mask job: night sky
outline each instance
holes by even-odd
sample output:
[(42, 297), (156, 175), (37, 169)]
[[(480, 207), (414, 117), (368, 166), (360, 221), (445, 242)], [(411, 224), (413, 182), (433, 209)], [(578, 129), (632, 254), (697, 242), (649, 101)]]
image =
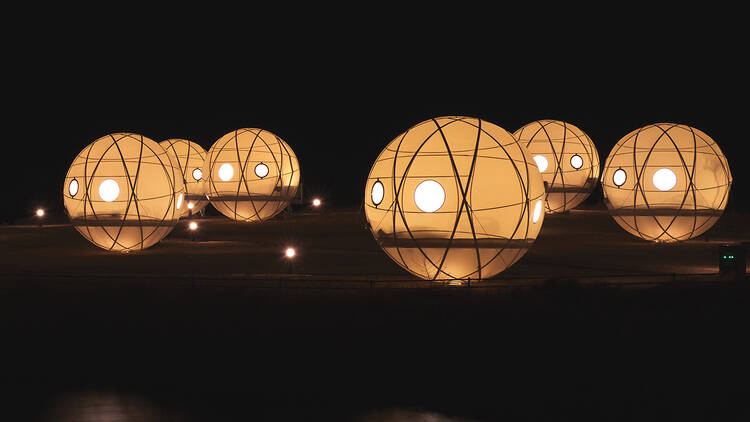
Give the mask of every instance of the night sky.
[(418, 122), (441, 115), (463, 115), (483, 118), (512, 132), (532, 120), (550, 118), (573, 123), (586, 132), (596, 143), (602, 162), (618, 139), (636, 128), (655, 122), (685, 123), (700, 129), (716, 140), (728, 158), (734, 179), (730, 209), (748, 211), (748, 203), (738, 192), (747, 190), (748, 171), (743, 164), (747, 86), (738, 54), (728, 54), (726, 38), (734, 34), (713, 34), (709, 40), (697, 32), (662, 34), (652, 40), (613, 38), (600, 44), (592, 32), (566, 38), (551, 33), (537, 38), (485, 30), (441, 39), (422, 34), (410, 38), (332, 31), (324, 33), (299, 33), (288, 43), (250, 36), (224, 44), (219, 36), (204, 41), (197, 35), (183, 40), (180, 30), (147, 40), (123, 37), (101, 44), (88, 43), (89, 34), (46, 39), (33, 49), (14, 51), (20, 56), (7, 82), (6, 101), (14, 107), (8, 118), (12, 136), (4, 141), (13, 171), (10, 195), (3, 200), (0, 222), (20, 222), (41, 205), (53, 215), (62, 215), (61, 182), (74, 156), (94, 139), (116, 131), (138, 132), (158, 142), (170, 138), (187, 138), (208, 149), (221, 135), (240, 127), (258, 127), (274, 132), (288, 142), (301, 161), (304, 195), (320, 195), (333, 206), (356, 207), (361, 203), (366, 175), (381, 149), (397, 135)]

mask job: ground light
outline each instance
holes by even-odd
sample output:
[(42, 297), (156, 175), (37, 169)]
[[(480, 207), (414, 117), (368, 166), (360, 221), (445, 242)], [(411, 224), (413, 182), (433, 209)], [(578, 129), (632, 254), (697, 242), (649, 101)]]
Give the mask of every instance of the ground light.
[(198, 225), (195, 221), (191, 221), (188, 225), (188, 227), (191, 233), (191, 240), (194, 241), (195, 241), (195, 235), (197, 228), (198, 230)]
[(39, 226), (41, 227), (43, 224), (43, 220), (45, 213), (44, 209), (40, 208), (36, 210), (36, 213), (35, 213), (39, 220)]

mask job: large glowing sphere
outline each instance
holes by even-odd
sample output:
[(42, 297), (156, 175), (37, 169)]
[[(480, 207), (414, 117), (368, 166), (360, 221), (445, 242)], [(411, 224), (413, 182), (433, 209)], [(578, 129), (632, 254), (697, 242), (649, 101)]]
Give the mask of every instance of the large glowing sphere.
[(207, 194), (212, 205), (225, 216), (238, 221), (263, 221), (271, 218), (286, 208), (294, 197), (298, 189), (300, 178), (300, 170), (297, 158), (288, 144), (270, 131), (254, 128), (245, 128), (230, 132), (218, 139), (208, 152), (204, 175), (207, 179)]
[(544, 188), (541, 176), (531, 156), (506, 130), (486, 121), (469, 117), (439, 117), (422, 122), (394, 138), (380, 154), (371, 169), (365, 187), (365, 213), (372, 233), (379, 245), (395, 262), (414, 275), (427, 280), (486, 279), (500, 273), (521, 258), (533, 243), (543, 223)]
[(588, 197), (596, 186), (600, 173), (600, 163), (598, 153), (595, 146), (587, 134), (572, 124), (555, 120), (538, 120), (521, 127), (513, 135), (528, 150), (538, 167), (546, 186), (545, 206), (548, 213), (564, 212), (576, 207)]
[(208, 203), (206, 196), (206, 182), (203, 174), (206, 155), (206, 151), (199, 145), (193, 142), (182, 139), (169, 139), (159, 143), (170, 156), (171, 160), (177, 164), (177, 168), (185, 185), (186, 192), (184, 199), (186, 205), (181, 207), (181, 218), (192, 213), (196, 213), (203, 209)]
[(727, 160), (716, 143), (705, 133), (689, 126), (669, 123), (659, 123), (646, 126), (629, 133), (616, 144), (606, 161), (601, 181), (605, 201), (613, 218), (622, 228), (643, 239), (661, 242), (669, 242), (693, 238), (705, 232), (718, 220), (726, 206), (732, 178)]
[(82, 150), (75, 158), (66, 175), (63, 188), (64, 206), (73, 225), (85, 238), (103, 249), (114, 251), (128, 251), (145, 249), (160, 241), (172, 230), (185, 206), (184, 185), (176, 163), (172, 162), (168, 153), (156, 142), (141, 135), (129, 133), (114, 133), (98, 139)]

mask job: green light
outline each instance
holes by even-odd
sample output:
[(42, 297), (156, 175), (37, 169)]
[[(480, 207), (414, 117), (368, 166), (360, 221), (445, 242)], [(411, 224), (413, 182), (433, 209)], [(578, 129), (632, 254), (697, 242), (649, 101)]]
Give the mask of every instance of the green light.
[(729, 258), (732, 259), (734, 258), (733, 255), (730, 255)]

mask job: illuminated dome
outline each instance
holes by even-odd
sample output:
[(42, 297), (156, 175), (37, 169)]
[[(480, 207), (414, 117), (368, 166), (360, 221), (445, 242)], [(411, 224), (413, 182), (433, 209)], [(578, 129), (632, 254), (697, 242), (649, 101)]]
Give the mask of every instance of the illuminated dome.
[(562, 212), (574, 208), (586, 199), (591, 193), (595, 187), (600, 174), (600, 165), (598, 153), (592, 141), (584, 132), (574, 125), (565, 122), (553, 120), (538, 120), (523, 126), (514, 133), (514, 137), (527, 149), (537, 165), (547, 186), (546, 192), (546, 212), (551, 213)]
[(76, 156), (67, 173), (63, 188), (63, 200), (68, 215), (74, 227), (87, 239), (103, 249), (115, 251), (128, 251), (148, 248), (163, 239), (173, 228), (180, 216), (181, 208), (185, 206), (183, 183), (176, 166), (162, 147), (151, 139), (133, 133), (115, 133), (98, 139), (84, 149)]
[(617, 143), (607, 159), (601, 180), (605, 201), (614, 220), (628, 232), (647, 240), (666, 242), (690, 239), (704, 233), (717, 221), (725, 208), (732, 179), (727, 160), (716, 143), (702, 131), (688, 126), (669, 123), (660, 123), (643, 127), (628, 134)]
[(181, 208), (181, 217), (183, 217), (201, 211), (208, 203), (206, 196), (206, 186), (203, 170), (206, 154), (205, 150), (199, 145), (193, 142), (182, 139), (170, 139), (159, 143), (170, 156), (171, 160), (177, 163), (178, 172), (182, 175), (182, 179), (185, 185), (186, 192), (185, 197), (186, 205)]
[(369, 173), (365, 188), (365, 213), (372, 233), (379, 245), (394, 261), (414, 275), (427, 280), (484, 279), (500, 273), (521, 258), (532, 244), (540, 230), (544, 217), (543, 207), (544, 189), (542, 179), (530, 155), (507, 131), (491, 123), (470, 117), (440, 117), (422, 122), (396, 137), (380, 154)]
[(207, 177), (207, 193), (213, 206), (224, 215), (232, 219), (242, 221), (263, 221), (271, 218), (286, 208), (297, 192), (300, 178), (300, 170), (296, 156), (287, 143), (271, 132), (255, 128), (245, 128), (233, 131), (223, 136), (215, 142), (208, 152), (204, 177)]

